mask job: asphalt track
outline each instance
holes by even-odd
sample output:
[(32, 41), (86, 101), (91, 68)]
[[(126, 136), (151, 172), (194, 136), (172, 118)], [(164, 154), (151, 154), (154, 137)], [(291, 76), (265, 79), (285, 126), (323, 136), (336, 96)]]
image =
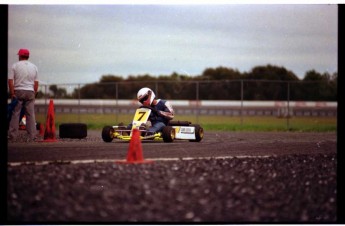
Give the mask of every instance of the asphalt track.
[(337, 222), (337, 182), (336, 178), (337, 160), (337, 137), (335, 132), (323, 133), (277, 132), (205, 132), (205, 138), (199, 143), (184, 141), (176, 141), (172, 143), (156, 142), (142, 142), (143, 158), (154, 161), (147, 164), (122, 164), (117, 161), (126, 159), (129, 146), (128, 142), (118, 142), (106, 143), (101, 140), (100, 131), (88, 131), (88, 138), (79, 140), (57, 138), (57, 142), (22, 142), (8, 143), (8, 151), (7, 220), (11, 223), (23, 223), (109, 222), (172, 222), (241, 223), (245, 222), (330, 223)]
[[(272, 156), (288, 154), (296, 154), (335, 153), (337, 145), (336, 136), (336, 132), (322, 133), (278, 132), (205, 132), (205, 138), (199, 143), (180, 140), (176, 140), (172, 143), (145, 141), (142, 142), (142, 148), (145, 159), (160, 159), (164, 160), (190, 158), (235, 157), (254, 156)], [(59, 139), (57, 130), (57, 142), (36, 142), (28, 143), (24, 142), (8, 143), (8, 161), (10, 164), (23, 162), (60, 161), (95, 160), (99, 161), (103, 160), (107, 161), (125, 159), (128, 151), (129, 143), (117, 140), (110, 143), (106, 143), (101, 140), (101, 131), (88, 131), (88, 136), (84, 139)]]

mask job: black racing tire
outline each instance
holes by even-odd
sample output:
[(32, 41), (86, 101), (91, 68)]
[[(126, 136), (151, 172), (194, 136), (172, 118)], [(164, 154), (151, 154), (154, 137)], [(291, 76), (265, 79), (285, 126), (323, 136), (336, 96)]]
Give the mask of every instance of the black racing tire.
[(110, 142), (112, 141), (114, 137), (113, 134), (115, 130), (114, 129), (112, 126), (105, 126), (102, 131), (102, 138), (104, 142)]
[(162, 133), (163, 141), (168, 143), (173, 142), (173, 141), (175, 138), (175, 131), (173, 127), (169, 126), (165, 126), (162, 131)]
[(194, 140), (188, 140), (191, 142), (199, 142), (203, 139), (204, 135), (204, 131), (202, 127), (200, 125), (196, 124), (190, 126), (194, 126), (195, 128), (195, 135), (196, 139)]
[(64, 123), (59, 125), (59, 137), (62, 138), (70, 138), (81, 139), (87, 137), (87, 125), (83, 123)]

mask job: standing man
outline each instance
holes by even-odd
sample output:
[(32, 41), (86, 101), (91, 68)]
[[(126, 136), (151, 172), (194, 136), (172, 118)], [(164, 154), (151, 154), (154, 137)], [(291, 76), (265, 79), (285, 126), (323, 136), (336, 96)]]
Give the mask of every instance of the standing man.
[(11, 98), (19, 100), (12, 113), (12, 117), (10, 122), (8, 138), (11, 140), (15, 139), (17, 135), (19, 127), (19, 120), (20, 112), (23, 106), (25, 108), (26, 122), (26, 129), (29, 137), (28, 140), (30, 141), (34, 141), (36, 137), (36, 124), (34, 106), (35, 101), (35, 97), (38, 90), (38, 70), (36, 66), (32, 63), (28, 61), (30, 53), (28, 49), (20, 49), (18, 52), (19, 61), (13, 64), (8, 79), (8, 84)]

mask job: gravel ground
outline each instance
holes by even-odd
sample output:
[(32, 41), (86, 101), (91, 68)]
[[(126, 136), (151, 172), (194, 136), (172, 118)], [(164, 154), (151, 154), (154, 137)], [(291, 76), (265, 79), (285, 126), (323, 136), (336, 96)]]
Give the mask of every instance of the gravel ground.
[(263, 158), (242, 158), (169, 161), (159, 161), (147, 164), (130, 164), (108, 163), (80, 164), (60, 164), (8, 166), (7, 193), (7, 221), (12, 222), (53, 222), (57, 223), (72, 222), (220, 222), (307, 222), (316, 223), (335, 222), (337, 218), (337, 183), (336, 179), (337, 155), (333, 154), (288, 155)]

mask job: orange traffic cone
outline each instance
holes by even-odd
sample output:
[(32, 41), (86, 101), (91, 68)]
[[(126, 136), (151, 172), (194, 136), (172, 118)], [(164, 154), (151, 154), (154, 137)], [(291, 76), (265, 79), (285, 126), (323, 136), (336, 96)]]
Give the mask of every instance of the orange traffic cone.
[(46, 121), (45, 127), (44, 138), (43, 142), (56, 142), (55, 124), (54, 115), (54, 107), (53, 100), (50, 100)]
[(137, 129), (133, 129), (128, 151), (126, 161), (116, 161), (119, 163), (151, 163), (154, 161), (148, 160), (144, 160), (141, 142), (140, 137), (140, 131)]

